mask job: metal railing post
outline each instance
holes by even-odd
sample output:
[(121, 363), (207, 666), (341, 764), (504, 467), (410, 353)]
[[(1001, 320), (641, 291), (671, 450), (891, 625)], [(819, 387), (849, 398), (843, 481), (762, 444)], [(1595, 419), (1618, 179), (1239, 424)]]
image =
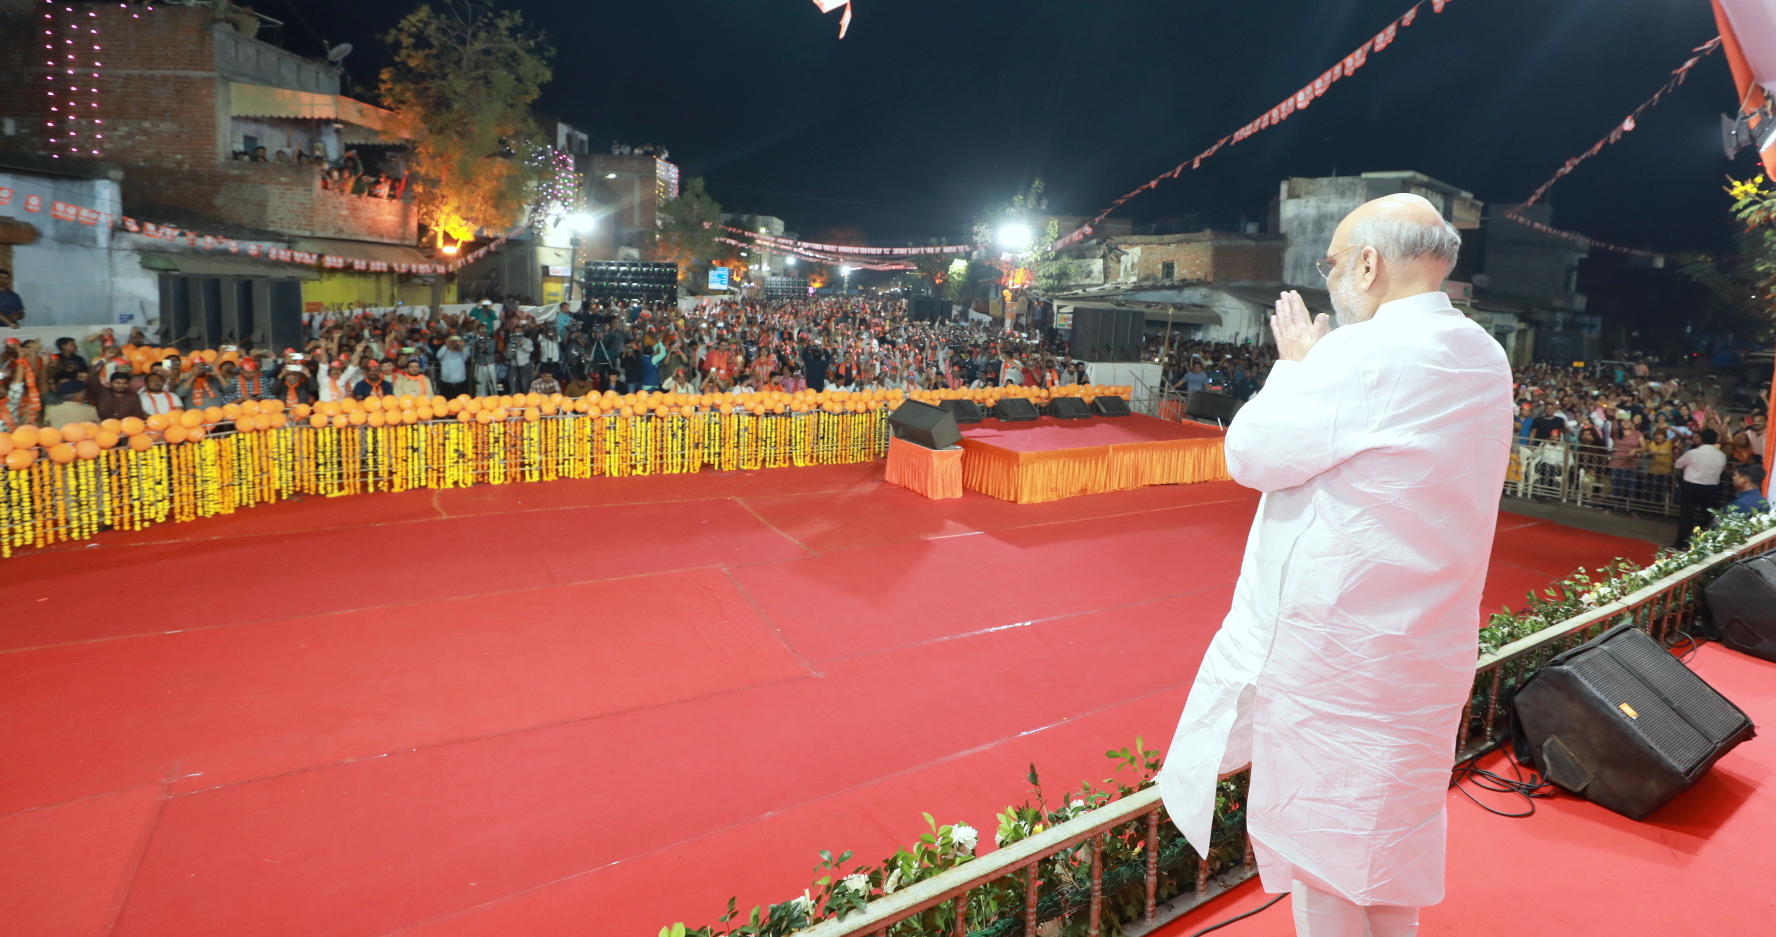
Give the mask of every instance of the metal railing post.
[(1158, 880), (1158, 856), (1159, 810), (1155, 809), (1147, 817), (1145, 860), (1145, 899), (1143, 920), (1151, 925), (1155, 915)]
[(1089, 900), (1087, 937), (1099, 937), (1101, 932), (1103, 852), (1106, 833), (1100, 833), (1092, 838), (1091, 848), (1090, 895)]

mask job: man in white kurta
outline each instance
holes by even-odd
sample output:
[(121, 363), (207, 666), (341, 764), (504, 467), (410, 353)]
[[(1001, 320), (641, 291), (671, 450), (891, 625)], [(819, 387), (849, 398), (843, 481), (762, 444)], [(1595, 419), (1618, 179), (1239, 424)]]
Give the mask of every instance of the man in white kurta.
[(1238, 413), (1225, 439), (1226, 460), (1234, 480), (1262, 492), (1231, 607), (1199, 670), (1159, 781), (1169, 814), (1199, 852), (1207, 852), (1217, 777), (1252, 766), (1246, 820), (1266, 891), (1292, 891), (1298, 933), (1315, 937), (1393, 937), (1416, 932), (1417, 908), (1443, 899), (1446, 797), (1460, 712), (1471, 687), (1477, 651), (1478, 613), (1511, 437), (1511, 378), (1504, 352), (1488, 332), (1453, 309), (1439, 286), (1454, 261), (1460, 238), (1428, 201), (1398, 194), (1369, 203), (1344, 219), (1322, 264), (1341, 327), (1331, 331), (1326, 315), (1310, 322), (1299, 295), (1284, 293), (1272, 323), (1280, 355), (1265, 388)]

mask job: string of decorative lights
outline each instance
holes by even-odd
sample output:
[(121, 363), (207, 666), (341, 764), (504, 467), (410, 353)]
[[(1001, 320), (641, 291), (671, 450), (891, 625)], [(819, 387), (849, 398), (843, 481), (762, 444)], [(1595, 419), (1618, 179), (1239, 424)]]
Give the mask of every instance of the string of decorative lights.
[(45, 0), (44, 39), (48, 109), (46, 126), (52, 157), (59, 158), (64, 155), (98, 158), (102, 156), (105, 125), (98, 95), (103, 53), (97, 9), (79, 9), (64, 0)]

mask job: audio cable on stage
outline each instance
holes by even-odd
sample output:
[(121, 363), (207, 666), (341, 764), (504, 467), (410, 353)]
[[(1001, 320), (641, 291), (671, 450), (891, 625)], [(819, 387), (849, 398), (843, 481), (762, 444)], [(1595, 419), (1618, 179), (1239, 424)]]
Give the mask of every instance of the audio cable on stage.
[[(1533, 815), (1536, 809), (1535, 798), (1553, 797), (1555, 792), (1553, 785), (1532, 769), (1525, 769), (1513, 755), (1508, 754), (1514, 777), (1507, 777), (1477, 766), (1479, 754), (1455, 766), (1453, 777), (1454, 786), (1478, 806), (1496, 815), (1512, 818), (1525, 818)], [(1463, 786), (1462, 780), (1467, 780), (1482, 790), (1513, 794), (1523, 797), (1527, 805), (1526, 811), (1514, 813), (1498, 810), (1482, 802)], [(1524, 771), (1528, 770), (1529, 780), (1524, 779)]]
[(1285, 892), (1276, 896), (1262, 905), (1254, 909), (1224, 920), (1192, 933), (1189, 937), (1198, 937), (1255, 915), (1273, 906), (1289, 895)]

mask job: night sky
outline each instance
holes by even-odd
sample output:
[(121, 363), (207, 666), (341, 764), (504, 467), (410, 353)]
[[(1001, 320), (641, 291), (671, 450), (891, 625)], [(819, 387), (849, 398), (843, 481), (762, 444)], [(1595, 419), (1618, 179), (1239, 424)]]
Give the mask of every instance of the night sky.
[[(846, 225), (879, 245), (963, 235), (974, 213), (1041, 177), (1055, 212), (1089, 214), (1250, 120), (1311, 80), (1406, 8), (1408, 0), (857, 0), (850, 35), (837, 39), (839, 13), (822, 15), (809, 0), (521, 0), (515, 5), (556, 44), (555, 77), (537, 107), (589, 132), (597, 149), (613, 140), (667, 145), (688, 176), (702, 175), (725, 209), (782, 216), (804, 238)], [(1716, 29), (1706, 0), (1453, 0), (1441, 15), (1426, 6), (1395, 43), (1313, 105), (1123, 209), (1139, 224), (1170, 220), (1220, 225), (1264, 218), (1282, 177), (1415, 169), (1471, 191), (1489, 203), (1521, 200), (1567, 158), (1583, 150), (1642, 101)], [(1730, 164), (1720, 150), (1718, 116), (1736, 97), (1723, 56), (1717, 52), (1631, 134), (1554, 187), (1555, 224), (1608, 240), (1661, 250), (1713, 249), (1728, 243), (1724, 175), (1756, 171), (1749, 153)], [(261, 0), (259, 10), (285, 20), (284, 46), (318, 55), (318, 37), (357, 45), (347, 64), (366, 85), (386, 55), (378, 36), (412, 6), (402, 0)]]

